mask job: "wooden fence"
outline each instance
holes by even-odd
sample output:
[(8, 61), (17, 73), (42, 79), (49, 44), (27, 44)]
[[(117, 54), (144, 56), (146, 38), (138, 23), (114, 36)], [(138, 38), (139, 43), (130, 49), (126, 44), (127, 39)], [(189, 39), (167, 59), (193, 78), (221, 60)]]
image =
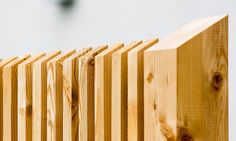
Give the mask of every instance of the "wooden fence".
[(135, 41), (127, 45), (120, 43), (110, 46), (104, 45), (94, 48), (87, 48), (65, 52), (58, 51), (48, 54), (43, 53), (35, 56), (26, 55), (21, 57), (12, 57), (0, 60), (0, 141), (107, 141), (228, 141), (228, 16), (216, 16), (194, 20), (169, 36), (161, 40), (153, 39), (146, 41)]

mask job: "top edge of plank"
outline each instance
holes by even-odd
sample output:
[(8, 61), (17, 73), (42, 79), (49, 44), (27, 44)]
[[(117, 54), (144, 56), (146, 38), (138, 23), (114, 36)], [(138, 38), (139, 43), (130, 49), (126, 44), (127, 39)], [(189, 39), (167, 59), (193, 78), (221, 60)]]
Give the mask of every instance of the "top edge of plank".
[(6, 59), (3, 59), (0, 63), (0, 67), (3, 67), (9, 63), (17, 58), (16, 56), (12, 56), (14, 57), (10, 57)]
[(58, 55), (54, 58), (52, 58), (49, 62), (51, 63), (64, 61), (64, 60), (73, 54), (77, 52), (76, 51), (75, 49), (71, 50), (70, 50), (62, 53)]
[(20, 67), (22, 65), (26, 65), (30, 63), (33, 63), (41, 58), (45, 56), (45, 53), (42, 53), (34, 56), (32, 56), (25, 61), (20, 64)]
[(40, 63), (48, 61), (53, 58), (62, 53), (60, 52), (62, 51), (54, 51), (54, 52), (47, 54), (43, 57), (38, 60), (36, 60), (38, 61), (34, 63)]
[(21, 63), (27, 59), (30, 58), (30, 55), (26, 55), (18, 57), (9, 63), (4, 67), (8, 68), (6, 67), (12, 67), (13, 66)]
[(116, 52), (113, 54), (122, 54), (129, 51), (134, 48), (140, 45), (141, 43), (142, 45), (142, 41), (140, 40), (138, 41), (134, 41), (130, 43), (124, 47), (120, 49)]
[(131, 52), (136, 52), (140, 51), (145, 50), (153, 46), (157, 43), (158, 43), (159, 39), (157, 38), (153, 39), (150, 39), (144, 42), (135, 48), (130, 51)]
[(82, 56), (89, 52), (92, 48), (90, 47), (88, 48), (84, 48), (75, 53), (69, 57), (64, 60), (65, 61), (69, 60), (73, 60), (74, 59)]
[(104, 51), (107, 50), (108, 46), (109, 45), (101, 45), (93, 49), (84, 56), (85, 58), (89, 58), (94, 57)]
[(157, 45), (153, 47), (148, 49), (147, 51), (159, 50), (168, 49), (174, 49), (179, 47), (185, 43), (189, 40), (193, 38), (220, 21), (226, 19), (224, 18), (228, 18), (228, 15), (221, 15), (219, 16), (207, 17), (203, 18), (199, 18), (192, 21), (188, 23), (180, 28), (175, 32), (174, 32), (170, 35), (160, 41)]
[(97, 57), (102, 56), (104, 56), (111, 53), (116, 51), (123, 47), (124, 47), (124, 43), (118, 43), (114, 45), (104, 51), (97, 55)]

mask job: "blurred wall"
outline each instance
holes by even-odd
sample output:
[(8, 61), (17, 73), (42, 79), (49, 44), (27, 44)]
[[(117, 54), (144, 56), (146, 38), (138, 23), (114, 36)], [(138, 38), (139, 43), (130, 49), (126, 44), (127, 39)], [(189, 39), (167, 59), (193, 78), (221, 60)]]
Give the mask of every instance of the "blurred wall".
[(22, 55), (28, 53), (36, 54), (43, 51), (48, 52), (61, 49), (64, 50), (72, 48), (79, 48), (91, 46), (96, 46), (105, 43), (113, 44), (122, 41), (126, 43), (139, 39), (147, 39), (155, 37), (163, 38), (183, 25), (195, 18), (216, 15), (229, 14), (230, 25), (229, 30), (230, 34), (229, 49), (229, 55), (230, 73), (229, 77), (230, 83), (230, 95), (229, 99), (230, 103), (230, 141), (236, 141), (236, 135), (234, 132), (236, 129), (236, 68), (236, 51), (235, 47), (236, 39), (236, 0), (158, 0), (76, 0), (73, 6), (65, 8), (62, 7), (55, 2), (57, 0), (1, 0), (0, 5), (0, 58), (15, 55)]

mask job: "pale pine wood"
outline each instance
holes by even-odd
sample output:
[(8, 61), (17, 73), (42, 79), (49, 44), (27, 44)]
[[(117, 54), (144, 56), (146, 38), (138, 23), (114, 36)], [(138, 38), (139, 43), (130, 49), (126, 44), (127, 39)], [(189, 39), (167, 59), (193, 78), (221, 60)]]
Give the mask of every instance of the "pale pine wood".
[(15, 59), (17, 58), (15, 57), (9, 57), (11, 58), (6, 58), (8, 59), (1, 60), (0, 65), (0, 141), (4, 140), (3, 139), (3, 104), (2, 106), (3, 102), (3, 81), (4, 83), (2, 76), (3, 67)]
[(32, 141), (32, 87), (33, 83), (32, 74), (33, 63), (45, 55), (46, 54), (41, 54), (30, 58), (22, 63), (18, 65), (18, 103), (18, 141)]
[(94, 111), (95, 113), (94, 106), (94, 73), (95, 69), (94, 62), (94, 57), (100, 53), (107, 49), (107, 45), (102, 45), (90, 51), (89, 53), (82, 57), (80, 59), (81, 64), (79, 66), (81, 70), (79, 84), (79, 141), (94, 141), (95, 137), (94, 128), (95, 122)]
[(152, 48), (145, 53), (145, 125), (145, 141), (167, 141), (181, 141), (186, 140), (191, 141), (195, 140), (202, 141), (228, 141), (228, 16), (216, 16), (195, 20), (161, 41), (155, 48)]
[(106, 50), (95, 57), (95, 140), (98, 141), (111, 141), (111, 90), (112, 82), (111, 78), (112, 68), (112, 54), (124, 46), (123, 44), (117, 44)]
[(33, 103), (32, 110), (33, 114), (32, 119), (32, 135), (33, 141), (46, 141), (47, 139), (47, 65), (48, 61), (59, 55), (62, 52), (60, 51), (56, 51), (46, 55), (42, 58), (36, 61), (33, 65), (33, 93), (32, 91), (33, 98), (32, 96)]
[(25, 56), (16, 58), (5, 66), (3, 68), (2, 75), (3, 81), (4, 79), (3, 88), (3, 114), (3, 141), (17, 141), (17, 101), (18, 95), (17, 97), (18, 85), (18, 76), (17, 69), (18, 65), (24, 61), (28, 58), (29, 58), (29, 54)]
[(112, 136), (112, 141), (127, 141), (127, 131), (128, 125), (127, 112), (128, 106), (127, 108), (128, 103), (127, 98), (128, 100), (128, 79), (127, 81), (128, 73), (128, 51), (136, 47), (142, 43), (142, 41), (135, 41), (114, 53), (112, 56), (112, 107)]
[(91, 50), (91, 48), (85, 48), (64, 60), (63, 65), (63, 140), (66, 141), (78, 141), (78, 137), (79, 131), (78, 132), (79, 124), (79, 113), (78, 109), (79, 105), (78, 103), (79, 93), (79, 77), (80, 67), (79, 69), (80, 60), (79, 58), (81, 57)]
[(143, 56), (144, 51), (154, 45), (158, 42), (158, 39), (152, 39), (147, 41), (146, 41), (137, 47), (131, 50), (128, 54), (128, 140), (131, 141), (143, 141), (144, 139), (144, 129), (143, 131), (144, 123), (144, 109), (143, 105), (144, 100), (143, 99), (144, 95), (143, 84)]
[(47, 141), (62, 141), (63, 139), (63, 90), (63, 61), (70, 56), (75, 53), (75, 50), (72, 50), (57, 56), (48, 62), (47, 67), (47, 71), (48, 75), (47, 80), (47, 126)]

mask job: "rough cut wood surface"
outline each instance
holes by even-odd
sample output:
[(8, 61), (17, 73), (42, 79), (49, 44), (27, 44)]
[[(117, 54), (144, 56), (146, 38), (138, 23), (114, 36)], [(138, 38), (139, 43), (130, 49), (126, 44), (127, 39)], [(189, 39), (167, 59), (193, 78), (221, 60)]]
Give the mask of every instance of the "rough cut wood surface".
[(128, 54), (128, 140), (131, 141), (143, 141), (143, 135), (144, 129), (143, 131), (144, 123), (144, 119), (143, 112), (144, 114), (143, 107), (143, 99), (144, 95), (143, 88), (143, 55), (144, 51), (154, 45), (158, 42), (158, 39), (152, 39), (147, 41), (146, 41), (130, 51)]
[(79, 106), (78, 102), (79, 100), (79, 86), (80, 86), (79, 82), (80, 76), (79, 77), (80, 69), (80, 65), (79, 67), (80, 61), (80, 57), (81, 57), (91, 50), (91, 48), (84, 48), (71, 56), (64, 60), (63, 65), (63, 140), (66, 141), (78, 141), (79, 137), (78, 138), (79, 130), (79, 110), (78, 112)]
[(95, 57), (95, 140), (98, 141), (111, 141), (111, 90), (112, 82), (111, 78), (112, 68), (112, 54), (124, 46), (122, 43), (119, 43), (106, 50)]
[(79, 89), (79, 95), (80, 93), (79, 102), (79, 141), (94, 141), (95, 137), (95, 120), (94, 111), (95, 113), (94, 107), (95, 109), (94, 100), (94, 70), (95, 72), (94, 60), (95, 56), (107, 49), (107, 45), (103, 45), (91, 50), (89, 53), (82, 57), (81, 58), (80, 62), (81, 62), (80, 66), (81, 70), (79, 84), (80, 84)]
[(176, 141), (193, 141), (197, 140), (202, 141), (228, 141), (228, 16), (215, 16), (217, 17), (212, 17), (195, 20), (161, 41), (155, 48), (152, 48), (145, 53), (145, 107), (145, 141)]
[(55, 51), (57, 52), (50, 53), (46, 55), (40, 59), (36, 61), (33, 65), (33, 93), (32, 91), (33, 98), (32, 96), (33, 103), (32, 110), (33, 114), (32, 119), (32, 137), (33, 141), (45, 141), (47, 138), (47, 62), (53, 58), (60, 54), (60, 51)]
[(128, 79), (127, 81), (128, 73), (128, 52), (142, 43), (142, 41), (135, 41), (114, 53), (112, 56), (112, 103), (111, 108), (112, 106), (112, 130), (111, 128), (112, 134), (112, 141), (127, 141), (127, 132), (128, 125), (127, 112), (128, 106), (127, 108), (128, 102), (127, 104), (128, 94)]
[(32, 69), (33, 71), (33, 63), (44, 56), (46, 54), (42, 54), (35, 56), (28, 59), (22, 63), (18, 65), (18, 104), (18, 129), (18, 141), (32, 141), (32, 95), (33, 75)]
[(26, 60), (28, 57), (29, 59), (29, 55), (27, 55), (25, 56), (16, 58), (5, 66), (3, 68), (2, 75), (3, 81), (4, 79), (3, 88), (3, 133), (3, 141), (17, 141), (17, 98), (18, 84), (18, 72), (17, 68), (19, 64)]

